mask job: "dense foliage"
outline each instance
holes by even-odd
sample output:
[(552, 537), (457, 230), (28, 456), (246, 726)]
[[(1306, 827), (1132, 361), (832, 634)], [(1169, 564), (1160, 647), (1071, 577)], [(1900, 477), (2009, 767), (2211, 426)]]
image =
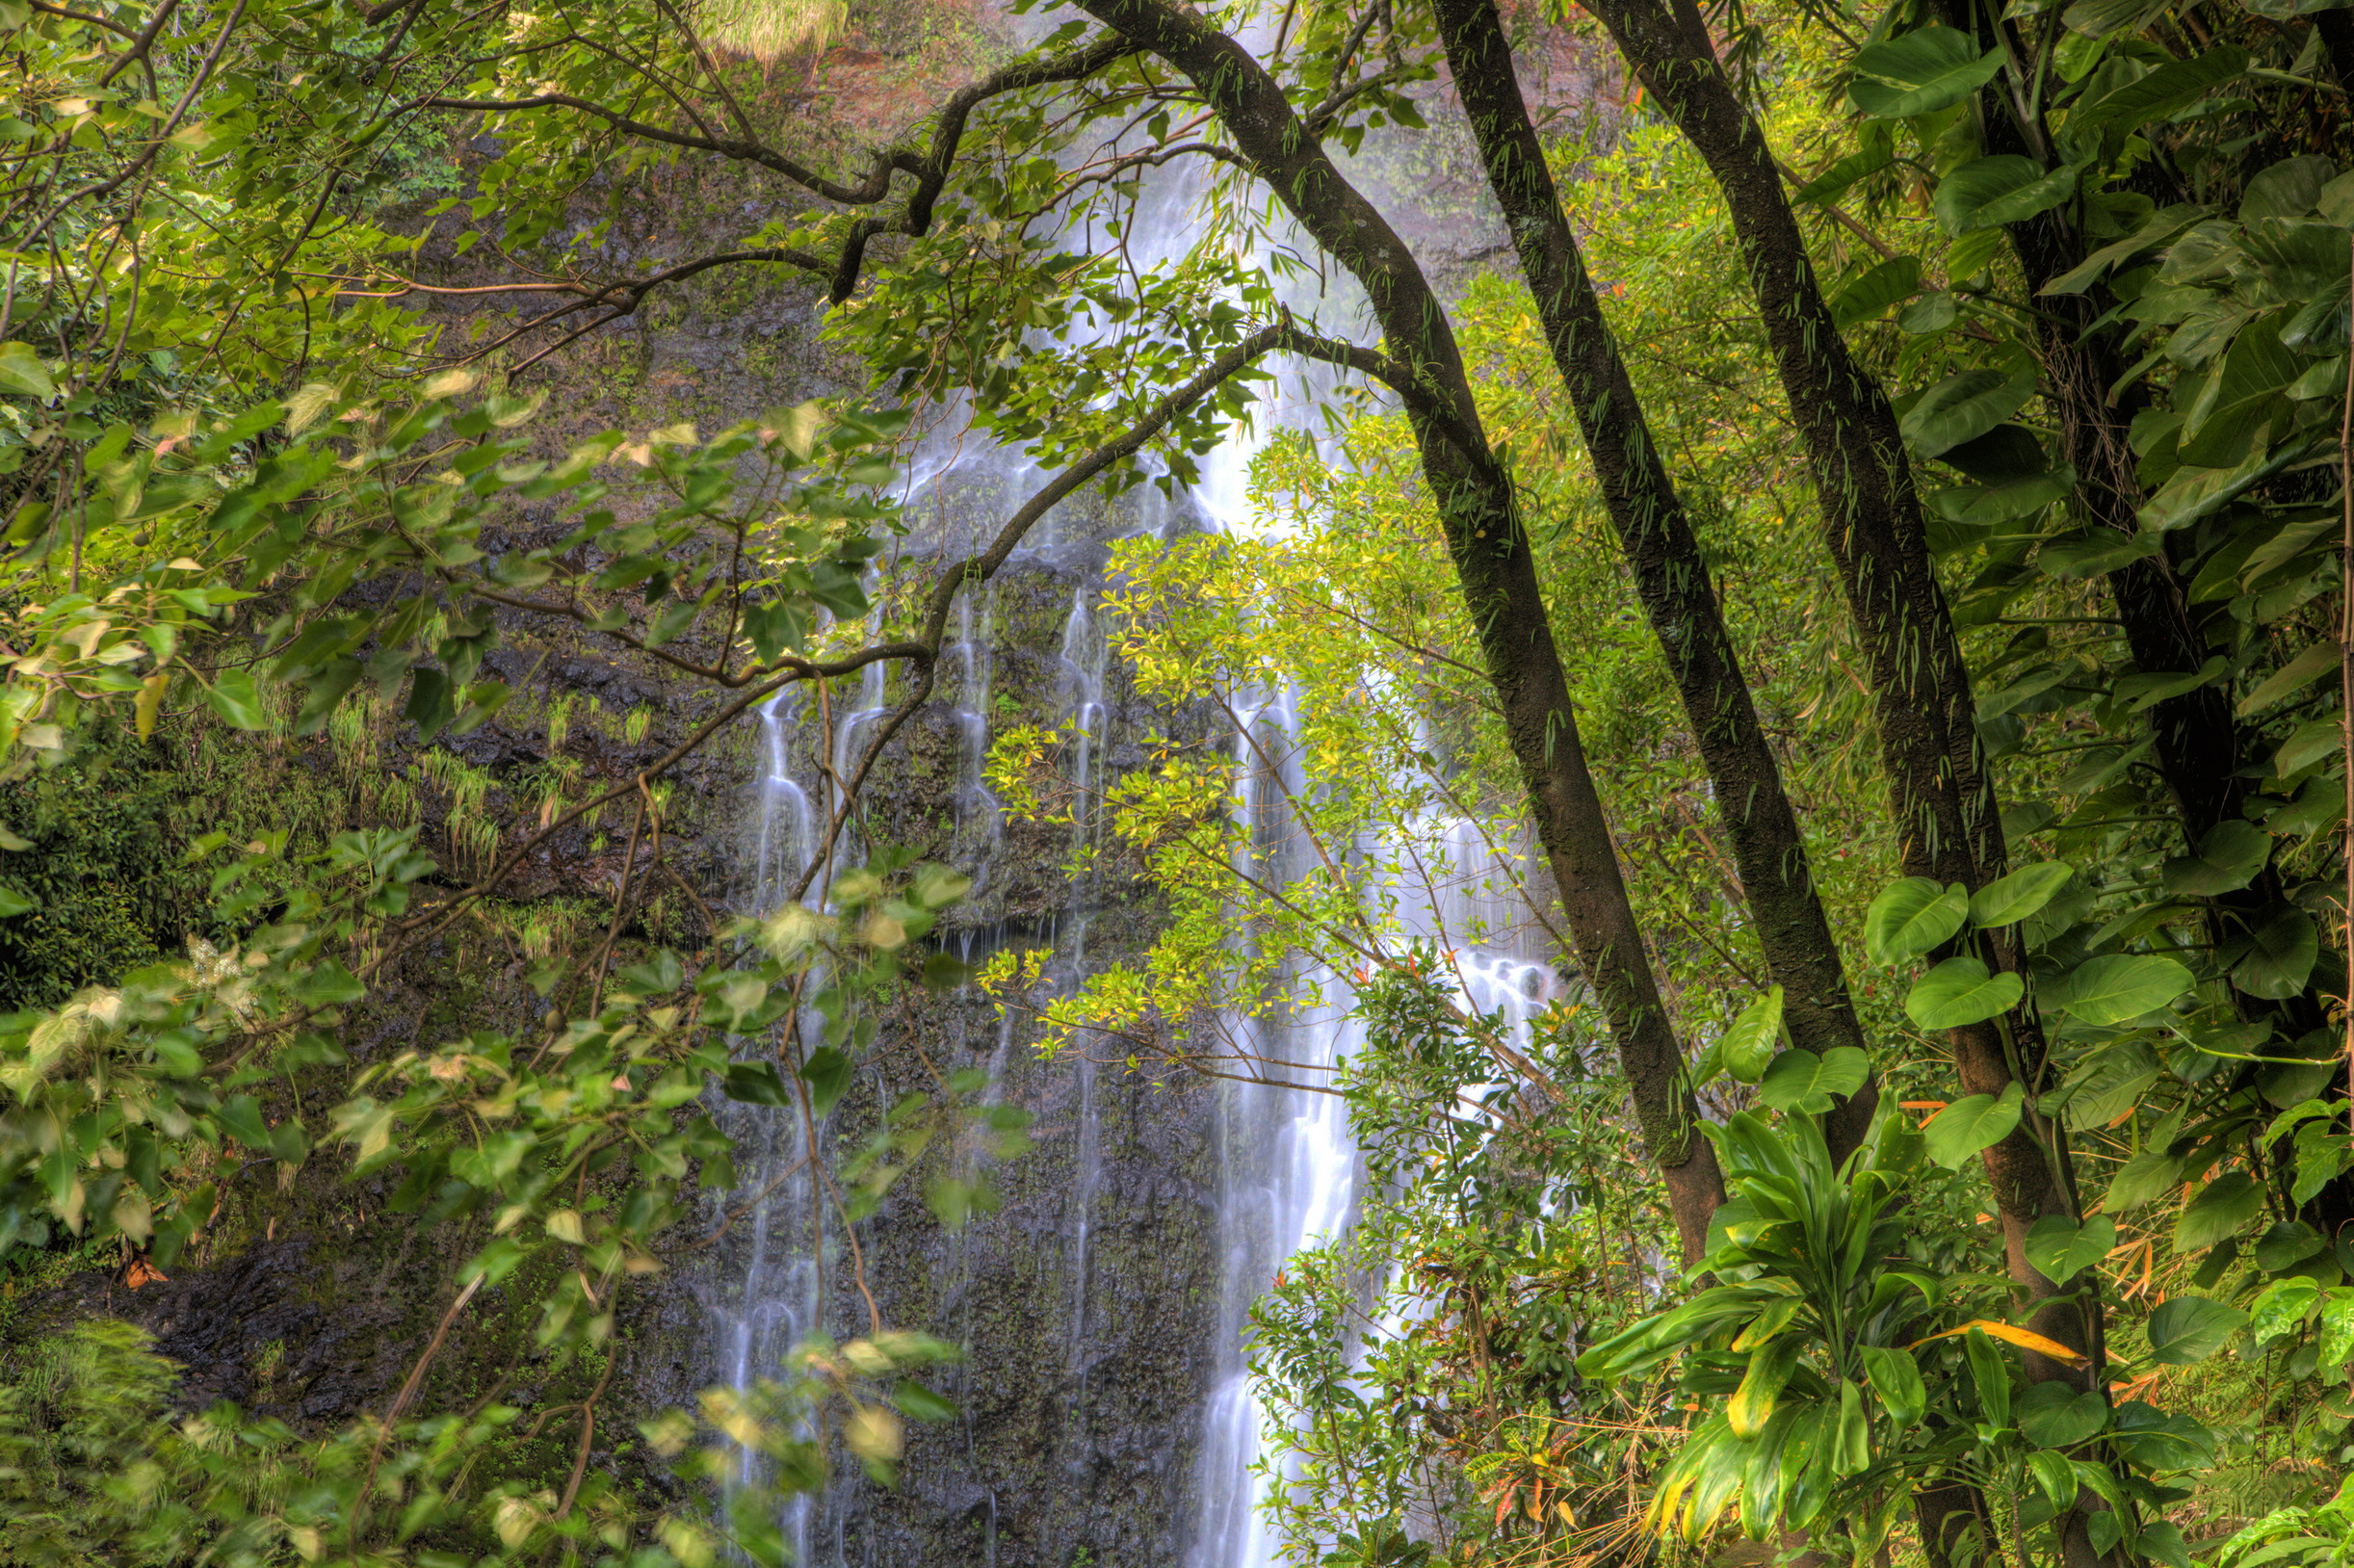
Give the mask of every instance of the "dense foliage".
[[(1170, 1065), (1254, 1077), (1251, 1020), (1339, 1007), (1364, 1041), (1338, 1073), (1373, 1181), (1360, 1225), (1294, 1264), (1259, 1311), (1253, 1361), (1281, 1443), (1276, 1522), (1300, 1561), (1505, 1563), (1672, 1554), (1734, 1535), (1853, 1560), (2316, 1563), (2342, 1555), (2354, 1293), (2346, 1034), (2346, 594), (2354, 38), (2340, 8), (2097, 1), (1692, 9), (1617, 0), (1561, 18), (1464, 1), (1191, 11), (1154, 0), (1085, 0), (880, 151), (782, 115), (735, 15), (615, 0), (543, 13), (409, 3), (0, 4), (13, 117), (1, 123), (0, 488), (9, 508), (0, 911), (19, 1010), (0, 1025), (0, 1256), (111, 1248), (125, 1267), (169, 1267), (217, 1215), (228, 1158), (400, 1177), (394, 1208), (455, 1238), (444, 1332), (485, 1283), (533, 1276), (541, 1350), (596, 1357), (629, 1282), (664, 1268), (693, 1189), (734, 1184), (717, 1098), (822, 1113), (897, 986), (964, 978), (920, 943), (963, 878), (882, 850), (693, 944), (618, 940), (661, 856), (666, 773), (772, 693), (896, 662), (909, 670), (845, 794), (929, 697), (951, 611), (1081, 485), (1228, 485), (1249, 465), (1227, 533), (1120, 551), (1113, 603), (1140, 691), (1225, 711), (1235, 749), (1168, 753), (1106, 799), (1069, 796), (1065, 731), (1001, 735), (992, 772), (1009, 805), (1084, 819), (1142, 855), (1171, 912), (1154, 951), (1045, 1008), (1048, 1042), (1092, 1029)], [(501, 1472), (507, 1404), (415, 1408), (438, 1331), (391, 1407), (331, 1433), (169, 1409), (167, 1375), (129, 1336), (97, 1324), (0, 1388), (1, 1539), (28, 1560), (781, 1555), (777, 1495), (820, 1485), (834, 1433), (882, 1472), (940, 1346), (879, 1322), (644, 1434), (708, 1488), (652, 1504), (587, 1470), (600, 1375), (561, 1489)], [(485, 661), (523, 628), (591, 640), (697, 693), (684, 740), (602, 791), (551, 791), (535, 839), (444, 867), (398, 798), (354, 824), (226, 813), (168, 871), (152, 846), (92, 849), (51, 786), (160, 743), (320, 745), (354, 713), (397, 714), (417, 748), (477, 729), (517, 697)], [(699, 274), (817, 278), (868, 391), (731, 426), (550, 435), (529, 372)], [(632, 823), (604, 938), (539, 945), (535, 1008), (355, 1065), (339, 1032), (428, 943), (490, 910), (535, 845), (603, 811)], [(949, 418), (1052, 475), (969, 559), (917, 562), (870, 604), (902, 448)], [(631, 182), (688, 158), (734, 168), (763, 200), (724, 248), (613, 272), (603, 243)], [(845, 1224), (972, 1118), (976, 1085), (951, 1075), (838, 1172)], [(1453, 191), (1515, 259), (1443, 290), (1381, 214), (1419, 187)], [(1505, 45), (1585, 53), (1627, 101), (1530, 109)], [(1481, 989), (1471, 954), (1508, 947), (1573, 986), (1541, 1008)], [(92, 913), (63, 855), (137, 866), (145, 914)], [(473, 292), (515, 312), (470, 341), (415, 301)], [(1311, 417), (1280, 417), (1273, 368), (1306, 369)], [(1019, 1007), (1034, 953), (986, 977)], [(754, 30), (822, 43), (831, 13)]]

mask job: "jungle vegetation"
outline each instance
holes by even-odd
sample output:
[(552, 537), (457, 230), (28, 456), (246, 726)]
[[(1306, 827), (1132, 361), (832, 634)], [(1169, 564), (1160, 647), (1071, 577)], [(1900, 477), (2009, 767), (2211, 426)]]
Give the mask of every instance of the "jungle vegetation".
[[(2349, 275), (2354, 275), (2354, 18), (2326, 0), (1800, 0), (1787, 4), (1073, 0), (880, 146), (815, 128), (776, 88), (821, 66), (833, 14), (597, 0), (536, 11), (461, 0), (1, 0), (0, 488), (8, 504), (0, 952), (36, 955), (65, 888), (45, 783), (194, 729), (225, 746), (297, 744), (372, 703), (432, 744), (522, 700), (483, 661), (517, 616), (629, 650), (708, 695), (707, 719), (652, 766), (544, 810), (543, 834), (599, 810), (660, 851), (664, 774), (772, 693), (893, 666), (897, 698), (850, 784), (929, 698), (954, 608), (1082, 486), (1185, 485), (1247, 431), (1258, 529), (1121, 547), (1114, 593), (1121, 656), (1172, 705), (1295, 691), (1299, 777), (1279, 814), (1312, 852), (1280, 887), (1237, 874), (1234, 753), (1180, 748), (1099, 800), (1054, 790), (1065, 732), (1001, 735), (992, 770), (1010, 805), (1089, 818), (1145, 858), (1172, 914), (1153, 953), (1046, 1009), (1050, 1042), (1089, 1030), (1177, 1070), (1221, 1066), (1214, 1018), (1291, 1004), (1308, 975), (1361, 1012), (1369, 1044), (1338, 1079), (1376, 1180), (1360, 1228), (1295, 1265), (1259, 1308), (1253, 1365), (1293, 1448), (1280, 1519), (1300, 1562), (1473, 1565), (1700, 1558), (1741, 1537), (1807, 1562), (2302, 1565), (2354, 1553), (2354, 1232), (2347, 1040)], [(222, 1161), (402, 1176), (400, 1205), (455, 1238), (449, 1302), (546, 1263), (540, 1347), (594, 1357), (632, 1281), (661, 1269), (695, 1183), (728, 1185), (708, 1094), (822, 1111), (895, 987), (966, 980), (921, 942), (962, 878), (887, 854), (692, 945), (615, 955), (622, 908), (544, 954), (541, 1015), (353, 1066), (337, 1029), (408, 952), (491, 908), (535, 840), (462, 862), (391, 804), (365, 827), (240, 819), (136, 889), (187, 925), (187, 953), (101, 958), (0, 1022), (0, 1256), (97, 1248), (169, 1268), (214, 1215)], [(47, 1393), (0, 1398), (0, 1552), (22, 1561), (777, 1561), (774, 1493), (816, 1485), (838, 1434), (880, 1472), (942, 1346), (883, 1324), (750, 1394), (715, 1393), (646, 1438), (715, 1484), (747, 1445), (774, 1462), (723, 1502), (645, 1504), (580, 1463), (554, 1488), (501, 1471), (507, 1406), (391, 1407), (330, 1433), (168, 1407), (168, 1376), (130, 1334), (92, 1327)], [(737, 425), (542, 438), (536, 370), (714, 272), (822, 295), (865, 390)], [(1449, 948), (1403, 935), (1396, 902), (1441, 817), (1495, 843), (1577, 992), (1525, 1039), (1463, 1005)], [(915, 436), (952, 417), (1051, 476), (967, 558), (900, 557), (892, 478)], [(632, 179), (683, 166), (725, 169), (767, 214), (717, 248), (614, 263), (605, 237)], [(850, 1203), (989, 1114), (952, 1079), (841, 1170)], [(1440, 276), (1396, 216), (1434, 167), (1498, 242), (1484, 266)], [(1147, 243), (1146, 202), (1178, 181), (1190, 207), (1174, 244)], [(1601, 87), (1532, 95), (1533, 62), (1569, 53)], [(496, 327), (422, 306), (493, 293)], [(1022, 955), (978, 978), (1020, 1006)]]

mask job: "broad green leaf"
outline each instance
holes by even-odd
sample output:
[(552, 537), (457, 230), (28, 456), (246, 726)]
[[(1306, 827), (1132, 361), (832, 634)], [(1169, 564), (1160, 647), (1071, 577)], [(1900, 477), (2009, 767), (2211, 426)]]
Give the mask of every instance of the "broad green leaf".
[(2294, 1276), (2270, 1282), (2252, 1303), (2250, 1328), (2252, 1338), (2261, 1346), (2270, 1341), (2301, 1333), (2308, 1319), (2315, 1314), (2321, 1299), (2321, 1287), (2310, 1276)]
[(1896, 1347), (1865, 1346), (1857, 1347), (1869, 1382), (1892, 1419), (1899, 1424), (1910, 1424), (1918, 1421), (1926, 1409), (1926, 1392), (1915, 1358), (1909, 1350)]
[(2314, 1257), (2327, 1246), (2326, 1239), (2315, 1228), (2300, 1221), (2287, 1220), (2271, 1226), (2252, 1250), (2258, 1267), (2269, 1273), (2281, 1273)]
[(1717, 1045), (1717, 1056), (1727, 1073), (1740, 1083), (1758, 1083), (1772, 1060), (1780, 1037), (1784, 1006), (1783, 988), (1777, 984), (1743, 1009), (1726, 1031)]
[(1924, 1031), (1957, 1028), (2001, 1015), (2017, 1005), (2025, 991), (2021, 977), (2010, 970), (1992, 974), (1981, 960), (1967, 956), (1946, 959), (1916, 982), (1903, 1003), (1907, 1015)]
[(1970, 923), (1980, 929), (2010, 926), (2038, 912), (2075, 875), (2073, 867), (2062, 862), (2044, 862), (2018, 869), (1979, 889), (1969, 901)]
[(15, 341), (0, 343), (0, 392), (27, 395), (45, 401), (55, 399), (59, 392), (44, 362), (30, 345)]
[[(2172, 113), (2245, 69), (2249, 57), (2243, 49), (2229, 44), (2186, 61), (2169, 61), (2143, 75), (2069, 109), (2065, 129), (2074, 134), (2101, 128), (2121, 136)], [(2070, 25), (2074, 26), (2075, 10), (2070, 11)]]
[(2267, 1000), (2286, 1000), (2302, 992), (2319, 954), (2318, 932), (2310, 915), (2292, 904), (2276, 904), (2249, 930), (2250, 948), (2232, 972), (2232, 984), (2245, 994)]
[(2079, 1489), (2073, 1466), (2062, 1454), (2039, 1450), (2027, 1454), (2027, 1464), (2046, 1501), (2054, 1508), (2063, 1507), (2074, 1502)]
[(2139, 1208), (2176, 1189), (2182, 1181), (2184, 1170), (2182, 1162), (2158, 1149), (2148, 1149), (2129, 1158), (2111, 1180), (2106, 1196), (2107, 1207), (2122, 1211)]
[(1984, 435), (2015, 415), (2036, 392), (2032, 372), (2006, 373), (1989, 369), (1964, 371), (1930, 388), (1901, 419), (1901, 433), (1908, 444), (1922, 457), (1935, 457), (1955, 447)]
[(2104, 1215), (2079, 1222), (2061, 1215), (2048, 1215), (2038, 1219), (2030, 1229), (2026, 1244), (2027, 1260), (2049, 1279), (2063, 1284), (2106, 1259), (2116, 1243), (2115, 1220)]
[(852, 1062), (844, 1053), (831, 1047), (822, 1047), (810, 1053), (802, 1066), (799, 1076), (810, 1085), (809, 1098), (812, 1113), (823, 1115), (834, 1106), (850, 1086), (852, 1074)]
[(1802, 1050), (1788, 1051), (1775, 1058), (1759, 1085), (1757, 1097), (1762, 1104), (1786, 1113), (1819, 1114), (1831, 1110), (1835, 1097), (1850, 1096), (1862, 1087), (1869, 1075), (1869, 1061), (1864, 1053), (1852, 1047), (1838, 1047), (1820, 1056)]
[(2345, 731), (2341, 719), (2332, 718), (2311, 721), (2301, 726), (2280, 745), (2273, 757), (2273, 771), (2276, 776), (2287, 779), (2324, 759), (2334, 759), (2341, 755), (2345, 742)]
[(2056, 470), (2001, 483), (1959, 486), (1930, 492), (1927, 501), (1940, 517), (1959, 525), (1983, 527), (2033, 515), (2068, 496), (2076, 486), (2076, 473), (2072, 465)]
[(1860, 1474), (1870, 1467), (1869, 1420), (1864, 1407), (1861, 1389), (1856, 1382), (1844, 1380), (1840, 1383), (1838, 1423), (1831, 1467), (1834, 1475), (1844, 1477)]
[(2242, 1230), (2262, 1214), (2264, 1191), (2246, 1172), (2233, 1171), (2222, 1174), (2207, 1184), (2178, 1217), (2173, 1234), (2173, 1249), (2179, 1254), (2201, 1253)]
[(1949, 235), (1956, 235), (2023, 222), (2065, 201), (2076, 190), (2077, 170), (2073, 165), (2052, 170), (2028, 158), (2012, 153), (1976, 159), (1943, 177), (1931, 205)]
[(1922, 272), (1917, 257), (1900, 254), (1867, 271), (1840, 291), (1830, 305), (1835, 323), (1844, 328), (1879, 317), (1896, 304), (1911, 298), (1919, 289)]
[(2249, 1321), (2247, 1314), (2225, 1304), (2187, 1294), (2173, 1296), (2154, 1310), (2147, 1324), (2153, 1358), (2159, 1365), (2191, 1365), (2210, 1357)]
[(214, 1115), (222, 1128), (248, 1146), (265, 1153), (274, 1153), (270, 1132), (262, 1116), (258, 1103), (252, 1095), (239, 1094), (223, 1102)]
[(2061, 1382), (2043, 1382), (2028, 1387), (2015, 1400), (2014, 1415), (2021, 1433), (2040, 1450), (2066, 1449), (2098, 1435), (2108, 1424), (2109, 1412), (2106, 1400), (2099, 1393), (2079, 1392)]
[(1922, 1134), (1929, 1157), (1948, 1169), (1958, 1169), (1965, 1162), (2007, 1137), (2020, 1121), (2024, 1103), (2024, 1089), (2016, 1083), (2006, 1085), (2000, 1097), (1983, 1094), (1973, 1095), (1948, 1106), (1930, 1120)]
[(2082, 1022), (2104, 1026), (2119, 1025), (2164, 1007), (2190, 989), (2194, 980), (2189, 970), (2176, 960), (2151, 955), (2106, 955), (2091, 959), (2069, 972), (2045, 994), (2048, 1003)]
[(1873, 118), (1904, 118), (1926, 114), (1961, 101), (2001, 72), (2004, 58), (2000, 50), (1981, 51), (1974, 40), (1956, 29), (1933, 25), (1863, 48), (1856, 56), (1847, 96), (1860, 112)]
[(266, 728), (267, 720), (260, 695), (251, 672), (242, 669), (220, 670), (205, 691), (207, 703), (221, 719), (235, 728), (255, 731)]
[(2333, 1375), (2354, 1356), (2354, 1289), (2335, 1286), (2325, 1293), (2321, 1310), (2317, 1366), (2325, 1374)]
[(795, 1103), (793, 1093), (772, 1062), (731, 1062), (721, 1085), (727, 1098), (744, 1103), (772, 1107), (790, 1107)]
[(2179, 895), (2212, 897), (2245, 888), (2262, 873), (2270, 854), (2271, 836), (2243, 820), (2232, 819), (2217, 823), (2201, 838), (2193, 854), (2167, 858), (2162, 869), (2162, 883), (2167, 892)]
[(2338, 671), (2341, 659), (2341, 649), (2334, 641), (2325, 640), (2313, 644), (2257, 685), (2237, 705), (2236, 714), (2243, 718), (2251, 716), (2296, 693), (2324, 673)]
[(38, 902), (5, 883), (0, 883), (0, 919), (10, 918), (26, 912), (38, 906)]
[(2237, 215), (2243, 223), (2262, 218), (2300, 218), (2314, 211), (2324, 189), (2339, 172), (2329, 158), (2311, 153), (2286, 158), (2267, 167), (2246, 180)]
[(1865, 918), (1865, 940), (1869, 954), (1877, 963), (1899, 964), (1940, 946), (1962, 928), (1968, 918), (1969, 895), (1960, 882), (1942, 887), (1929, 878), (1908, 877), (1891, 886), (1874, 900)]
[(1797, 1338), (1789, 1338), (1774, 1342), (1750, 1353), (1748, 1369), (1742, 1381), (1726, 1407), (1727, 1423), (1737, 1436), (1751, 1437), (1762, 1431), (1797, 1363), (1804, 1343)]

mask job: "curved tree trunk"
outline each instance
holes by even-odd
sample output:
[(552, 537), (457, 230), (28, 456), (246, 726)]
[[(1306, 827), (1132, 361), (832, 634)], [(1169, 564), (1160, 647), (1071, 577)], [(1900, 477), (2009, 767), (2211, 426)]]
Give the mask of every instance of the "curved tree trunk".
[[(1754, 928), (1772, 979), (1785, 989), (1785, 1017), (1793, 1042), (1814, 1052), (1865, 1047), (1838, 949), (1815, 888), (1804, 840), (1726, 627), (1686, 510), (1662, 462), (1566, 216), (1518, 84), (1506, 37), (1491, 0), (1439, 0), (1434, 10), (1454, 80), (1516, 248), (1645, 612), (1664, 650), (1727, 827)], [(1824, 1133), (1835, 1163), (1858, 1146), (1870, 1127), (1878, 1093), (1870, 1084), (1824, 1116)]]

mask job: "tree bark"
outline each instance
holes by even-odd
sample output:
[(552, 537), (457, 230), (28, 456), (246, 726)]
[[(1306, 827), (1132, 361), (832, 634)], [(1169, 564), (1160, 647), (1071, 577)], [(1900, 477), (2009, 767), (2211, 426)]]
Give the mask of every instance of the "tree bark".
[(1683, 1053), (1661, 1002), (1585, 757), (1531, 551), (1508, 476), (1489, 447), (1449, 319), (1412, 253), (1380, 213), (1342, 176), (1276, 84), (1250, 54), (1191, 11), (1161, 0), (1080, 0), (1082, 10), (1187, 75), (1223, 124), (1239, 152), (1306, 231), (1363, 285), (1391, 355), (1406, 368), (1403, 397), (1451, 554), (1547, 859), (1557, 882), (1579, 964), (1609, 1023), (1649, 1152), (1661, 1169), (1686, 1259), (1696, 1262), (1723, 1188), (1713, 1149), (1698, 1133)]
[[(1805, 843), (1713, 592), (1687, 510), (1664, 466), (1566, 216), (1517, 81), (1507, 39), (1491, 0), (1439, 0), (1434, 11), (1452, 71), (1600, 483), (1605, 507), (1634, 574), (1639, 598), (1663, 648), (1723, 817), (1755, 931), (1772, 980), (1784, 989), (1786, 1021), (1793, 1043), (1818, 1054), (1841, 1047), (1865, 1048), (1840, 954), (1814, 884)], [(1837, 1163), (1865, 1138), (1878, 1098), (1875, 1084), (1841, 1100), (1824, 1118), (1824, 1137)]]
[[(1592, 7), (1641, 79), (1703, 157), (1726, 198), (1744, 263), (1763, 310), (1770, 351), (1809, 452), (1829, 546), (1869, 655), (1884, 754), (1897, 795), (1902, 862), (1908, 874), (1976, 888), (2003, 873), (2006, 854), (1991, 779), (1982, 759), (1960, 641), (1928, 556), (1909, 457), (1885, 392), (1849, 353), (1821, 295), (1800, 229), (1762, 130), (1738, 99), (1692, 0), (1593, 0)], [(2000, 1094), (2016, 1083), (2029, 1097), (2018, 1126), (1982, 1156), (2001, 1218), (2009, 1271), (2038, 1303), (2035, 1327), (2100, 1365), (2101, 1316), (2027, 1263), (2026, 1237), (2036, 1219), (2078, 1213), (2062, 1131), (2034, 1108), (2042, 1057), (2031, 1017), (2025, 1009), (2013, 1017), (1947, 1032), (1961, 1093)], [(2086, 1387), (2098, 1374), (2028, 1351), (2023, 1358), (2028, 1377)], [(2068, 1568), (2097, 1565), (2079, 1509), (2061, 1531)], [(1976, 944), (1991, 964), (2018, 969), (2020, 956), (2008, 941)]]

